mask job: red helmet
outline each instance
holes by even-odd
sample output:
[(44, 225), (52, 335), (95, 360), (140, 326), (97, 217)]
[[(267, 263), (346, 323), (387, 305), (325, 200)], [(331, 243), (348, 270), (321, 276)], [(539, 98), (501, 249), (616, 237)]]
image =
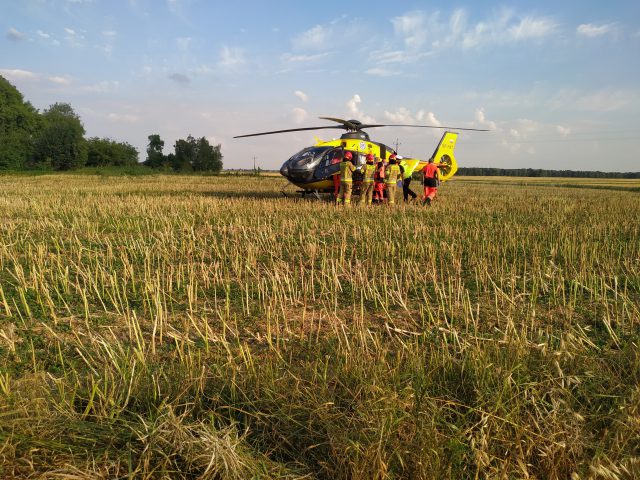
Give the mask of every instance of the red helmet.
[(349, 151), (348, 151), (344, 154), (344, 158), (349, 159), (349, 160), (352, 159), (352, 153)]
[(396, 159), (396, 155), (397, 154), (393, 153), (389, 156), (389, 159)]
[(370, 153), (368, 155), (367, 153), (366, 160), (374, 160), (374, 155)]

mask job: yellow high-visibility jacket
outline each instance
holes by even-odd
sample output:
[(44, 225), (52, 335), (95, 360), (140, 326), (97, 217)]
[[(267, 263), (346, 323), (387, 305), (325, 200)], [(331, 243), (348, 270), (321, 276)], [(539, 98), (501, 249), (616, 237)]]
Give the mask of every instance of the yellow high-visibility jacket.
[(400, 169), (399, 165), (395, 164), (391, 164), (387, 166), (386, 170), (386, 174), (385, 183), (388, 184), (396, 184), (400, 175)]
[(364, 173), (363, 183), (373, 183), (376, 169), (376, 166), (373, 164), (368, 164), (368, 163), (364, 166), (363, 175)]
[(343, 160), (340, 164), (341, 182), (352, 183), (352, 173), (356, 170), (354, 165), (349, 160)]

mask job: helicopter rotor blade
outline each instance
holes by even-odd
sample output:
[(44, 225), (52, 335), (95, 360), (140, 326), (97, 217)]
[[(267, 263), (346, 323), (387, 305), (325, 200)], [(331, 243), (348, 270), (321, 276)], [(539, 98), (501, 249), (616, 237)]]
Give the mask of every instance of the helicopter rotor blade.
[(398, 127), (409, 127), (424, 128), (456, 130), (473, 131), (491, 131), (488, 129), (466, 128), (462, 127), (446, 126), (417, 125), (408, 124), (364, 124), (359, 127), (362, 129), (368, 128), (383, 127), (391, 127), (389, 126)]
[(346, 127), (338, 126), (322, 126), (318, 127), (305, 127), (301, 128), (287, 129), (257, 133), (235, 136), (232, 138), (240, 138), (257, 136), (274, 134), (290, 132), (301, 131), (306, 131), (324, 129), (343, 129)]

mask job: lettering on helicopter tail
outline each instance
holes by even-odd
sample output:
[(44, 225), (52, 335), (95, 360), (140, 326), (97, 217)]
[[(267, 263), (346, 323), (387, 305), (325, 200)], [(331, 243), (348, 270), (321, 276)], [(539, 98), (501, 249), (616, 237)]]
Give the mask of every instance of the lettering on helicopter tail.
[(456, 172), (458, 168), (454, 153), (456, 143), (458, 134), (453, 132), (445, 132), (441, 140), (432, 157), (435, 163), (442, 165), (439, 169), (441, 181), (445, 181), (451, 178)]

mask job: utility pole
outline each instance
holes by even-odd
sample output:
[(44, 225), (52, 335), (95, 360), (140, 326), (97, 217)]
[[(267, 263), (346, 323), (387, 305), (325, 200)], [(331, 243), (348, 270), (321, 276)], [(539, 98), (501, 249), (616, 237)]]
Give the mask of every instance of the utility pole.
[(401, 143), (397, 137), (395, 142), (394, 146), (395, 144), (395, 150), (397, 154), (398, 152), (398, 148), (400, 144), (401, 146)]
[(256, 170), (256, 156), (253, 156), (253, 169), (255, 173)]

